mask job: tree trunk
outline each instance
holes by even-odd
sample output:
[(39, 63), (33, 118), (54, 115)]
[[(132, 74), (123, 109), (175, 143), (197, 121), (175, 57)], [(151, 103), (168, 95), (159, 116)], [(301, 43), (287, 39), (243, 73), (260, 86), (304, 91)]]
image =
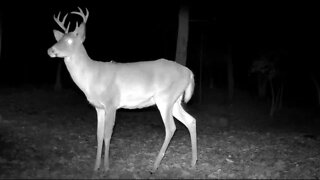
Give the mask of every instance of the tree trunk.
[(315, 86), (317, 93), (318, 101), (318, 105), (320, 105), (320, 86), (314, 75), (310, 75), (312, 81)]
[(269, 80), (270, 84), (271, 96), (271, 99), (272, 97), (271, 102), (270, 115), (272, 118), (276, 109), (276, 106), (275, 101), (276, 103), (275, 91), (273, 85), (272, 79)]
[(202, 103), (202, 85), (203, 87), (202, 82), (203, 67), (204, 53), (204, 32), (202, 32), (201, 35), (200, 53), (199, 62), (200, 62), (199, 67), (199, 103)]
[(266, 97), (267, 87), (267, 82), (268, 82), (266, 78), (262, 75), (258, 75), (258, 84), (257, 82), (258, 86), (258, 94), (259, 98), (264, 99)]
[(230, 102), (232, 102), (234, 95), (234, 82), (233, 67), (232, 56), (233, 55), (229, 54), (227, 56), (227, 65), (228, 81), (228, 97)]
[(2, 15), (0, 11), (0, 61), (1, 59), (2, 55), (1, 57), (2, 53), (1, 55), (2, 49)]
[(60, 91), (62, 89), (61, 78), (61, 73), (62, 61), (59, 61), (58, 64), (56, 75), (56, 79), (54, 87), (55, 92), (56, 91)]
[(180, 6), (179, 17), (178, 34), (177, 38), (176, 55), (176, 59), (175, 57), (176, 62), (177, 62), (183, 65), (186, 65), (187, 53), (188, 38), (189, 24), (189, 10), (188, 6), (182, 5)]

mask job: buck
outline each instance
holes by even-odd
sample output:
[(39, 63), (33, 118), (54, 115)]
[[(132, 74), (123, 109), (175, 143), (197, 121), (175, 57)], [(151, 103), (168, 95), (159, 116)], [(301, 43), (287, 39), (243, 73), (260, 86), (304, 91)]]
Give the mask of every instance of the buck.
[(64, 26), (67, 15), (60, 22), (60, 11), (57, 17), (53, 16), (54, 20), (64, 31), (64, 33), (57, 30), (52, 30), (57, 43), (48, 49), (48, 55), (53, 58), (56, 57), (63, 58), (71, 77), (78, 87), (82, 90), (90, 104), (95, 107), (97, 115), (97, 150), (94, 171), (100, 169), (103, 141), (105, 146), (104, 159), (104, 170), (109, 170), (109, 150), (110, 140), (115, 122), (116, 110), (120, 108), (135, 109), (156, 105), (160, 112), (165, 128), (165, 139), (159, 153), (156, 158), (152, 171), (156, 171), (164, 155), (170, 141), (176, 129), (173, 116), (180, 121), (187, 127), (191, 137), (192, 157), (191, 166), (194, 167), (197, 160), (196, 120), (183, 109), (181, 102), (188, 102), (192, 96), (194, 87), (194, 79), (192, 71), (186, 67), (172, 61), (164, 59), (149, 61), (143, 61), (131, 63), (120, 63), (96, 61), (89, 57), (83, 44), (85, 37), (85, 27), (89, 14), (88, 8), (85, 15), (80, 7), (78, 11), (74, 11), (70, 13), (82, 16), (83, 21), (79, 26), (77, 21), (75, 30), (68, 33), (70, 22), (67, 27)]

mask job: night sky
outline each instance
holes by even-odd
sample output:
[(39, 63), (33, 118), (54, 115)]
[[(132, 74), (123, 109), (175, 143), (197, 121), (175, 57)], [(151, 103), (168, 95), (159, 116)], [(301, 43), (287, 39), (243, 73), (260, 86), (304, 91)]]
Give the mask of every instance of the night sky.
[[(174, 59), (175, 55), (178, 15), (180, 1), (118, 1), (114, 2), (90, 1), (46, 1), (32, 2), (26, 1), (16, 2), (12, 1), (0, 6), (2, 23), (2, 43), (1, 76), (2, 86), (9, 86), (23, 84), (31, 84), (38, 85), (54, 83), (57, 62), (63, 59), (50, 59), (46, 50), (55, 43), (52, 29), (60, 29), (53, 19), (53, 15), (61, 11), (63, 16), (66, 12), (76, 11), (78, 6), (82, 8), (87, 7), (90, 13), (87, 25), (86, 40), (84, 44), (90, 57), (95, 60), (106, 61), (113, 60), (119, 62), (142, 61), (161, 58)], [(317, 74), (317, 55), (318, 48), (317, 44), (319, 29), (316, 24), (319, 24), (318, 11), (315, 4), (299, 3), (260, 2), (256, 3), (249, 2), (243, 3), (226, 2), (222, 3), (203, 1), (182, 1), (190, 6), (190, 23), (188, 51), (188, 65), (198, 77), (199, 70), (200, 48), (204, 49), (203, 61), (206, 65), (205, 73), (213, 70), (218, 72), (225, 67), (218, 63), (223, 61), (224, 56), (228, 51), (228, 47), (232, 47), (232, 55), (235, 66), (236, 81), (240, 82), (238, 86), (246, 86), (248, 79), (248, 69), (252, 61), (264, 53), (275, 53), (281, 58), (280, 63), (284, 70), (290, 74), (288, 81), (292, 82), (292, 88), (303, 89), (313, 87), (304, 83), (309, 72)], [(70, 15), (67, 21), (71, 21), (71, 30), (73, 30), (76, 21), (81, 21), (80, 16)], [(65, 82), (71, 81), (64, 69)], [(217, 73), (217, 79), (222, 78), (227, 74)], [(203, 35), (203, 43), (200, 42)]]

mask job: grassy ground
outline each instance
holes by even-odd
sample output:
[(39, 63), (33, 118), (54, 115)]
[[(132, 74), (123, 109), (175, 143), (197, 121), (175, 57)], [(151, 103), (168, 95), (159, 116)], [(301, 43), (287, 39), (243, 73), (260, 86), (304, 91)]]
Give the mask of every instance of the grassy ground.
[(239, 96), (232, 105), (228, 105), (221, 99), (224, 95), (217, 91), (207, 92), (204, 102), (200, 105), (196, 103), (187, 106), (188, 110), (197, 120), (198, 148), (198, 162), (195, 168), (190, 168), (191, 156), (190, 138), (186, 128), (176, 120), (177, 130), (170, 144), (157, 172), (153, 174), (149, 172), (164, 140), (164, 129), (160, 115), (156, 108), (150, 108), (139, 110), (118, 110), (110, 148), (110, 171), (106, 173), (101, 171), (95, 173), (93, 169), (96, 151), (96, 116), (95, 111), (87, 102), (84, 96), (78, 91), (65, 90), (60, 92), (56, 92), (46, 89), (18, 88), (20, 89), (0, 89), (0, 178), (309, 178), (320, 178), (320, 139), (316, 128), (318, 116), (315, 112), (294, 108), (285, 108), (276, 114), (273, 119), (268, 116), (268, 107), (243, 95)]

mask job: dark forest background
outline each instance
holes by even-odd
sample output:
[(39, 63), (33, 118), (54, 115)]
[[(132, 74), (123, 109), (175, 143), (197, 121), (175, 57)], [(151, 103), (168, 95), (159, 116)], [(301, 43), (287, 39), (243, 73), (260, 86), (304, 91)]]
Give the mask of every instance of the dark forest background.
[[(8, 1), (1, 3), (1, 18), (2, 44), (0, 65), (1, 69), (0, 78), (2, 86), (16, 86), (29, 85), (38, 87), (46, 85), (52, 86), (55, 82), (56, 72), (58, 64), (63, 59), (51, 59), (47, 54), (47, 49), (55, 43), (52, 30), (59, 29), (52, 16), (60, 11), (64, 14), (71, 11), (77, 10), (77, 7), (88, 7), (90, 14), (87, 25), (87, 36), (85, 46), (90, 57), (96, 60), (105, 61), (113, 60), (119, 62), (143, 61), (164, 58), (174, 60), (176, 47), (177, 36), (178, 14), (181, 3), (188, 4), (190, 12), (189, 36), (187, 66), (194, 71), (198, 85), (200, 81), (200, 66), (202, 67), (201, 74), (201, 86), (206, 87), (227, 88), (227, 70), (226, 57), (231, 54), (234, 68), (235, 88), (240, 89), (253, 93), (257, 93), (256, 78), (249, 73), (253, 61), (265, 56), (272, 61), (277, 58), (277, 66), (285, 76), (284, 98), (289, 101), (293, 99), (298, 100), (304, 105), (317, 104), (317, 92), (311, 77), (319, 78), (317, 51), (318, 30), (317, 26), (318, 18), (315, 4), (310, 3), (248, 2), (186, 1), (110, 1), (105, 2), (95, 1), (57, 1), (53, 2), (41, 1)], [(62, 69), (62, 83), (64, 87), (75, 87), (63, 64)], [(71, 31), (75, 25), (75, 20), (80, 21), (77, 16), (70, 16), (66, 21), (71, 21)]]

